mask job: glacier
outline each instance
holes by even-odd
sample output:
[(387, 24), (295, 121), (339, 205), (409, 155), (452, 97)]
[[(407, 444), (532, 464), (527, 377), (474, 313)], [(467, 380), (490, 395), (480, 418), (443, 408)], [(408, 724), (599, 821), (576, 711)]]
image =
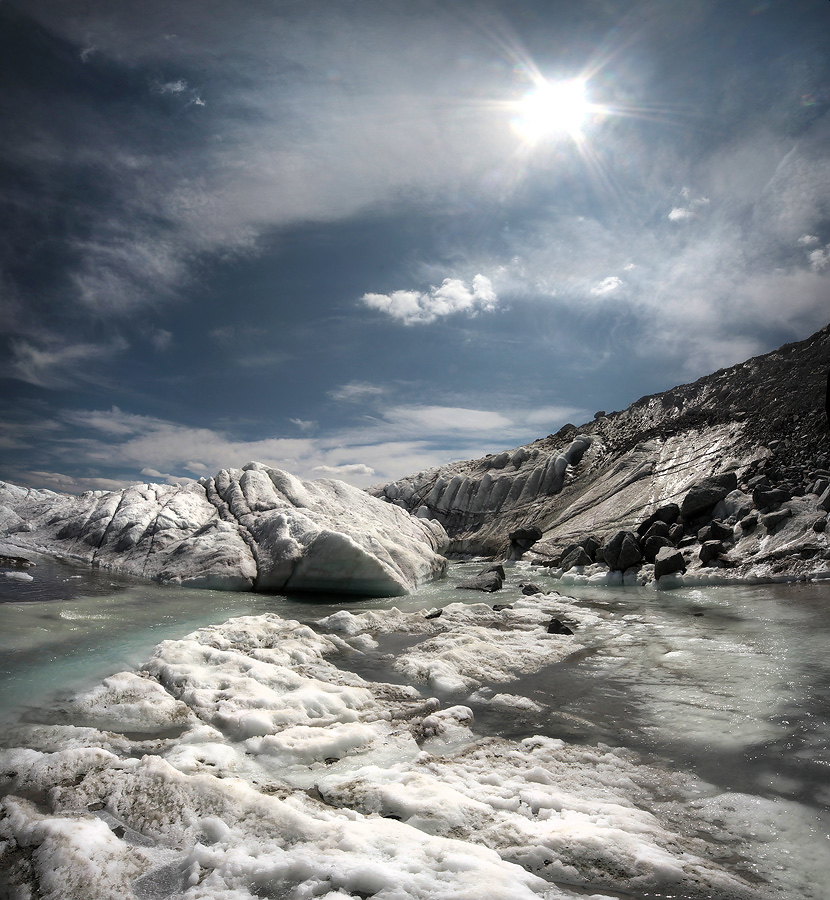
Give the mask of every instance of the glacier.
[(417, 518), (336, 479), (305, 482), (288, 473), (253, 462), (239, 469), (223, 469), (214, 477), (183, 485), (143, 484), (112, 492), (90, 492), (76, 496), (0, 483), (0, 540), (4, 552), (39, 552), (79, 560), (101, 568), (167, 583), (220, 589), (284, 592), (320, 592), (397, 597), (445, 573), (447, 536), (441, 524)]

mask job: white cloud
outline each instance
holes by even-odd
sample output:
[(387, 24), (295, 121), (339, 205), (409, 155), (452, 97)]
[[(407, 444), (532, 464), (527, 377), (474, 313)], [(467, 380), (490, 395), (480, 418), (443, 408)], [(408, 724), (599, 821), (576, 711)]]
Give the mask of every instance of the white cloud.
[(804, 246), (813, 246), (819, 243), (819, 239), (817, 236), (810, 234), (802, 234), (798, 239), (797, 244)]
[(670, 221), (681, 221), (692, 217), (692, 213), (689, 209), (681, 207), (675, 207), (669, 212), (668, 217)]
[(490, 279), (478, 273), (473, 279), (471, 287), (458, 278), (446, 278), (439, 287), (432, 287), (425, 293), (414, 291), (399, 290), (389, 294), (365, 293), (360, 300), (368, 307), (382, 311), (406, 325), (432, 323), (438, 318), (462, 312), (475, 316), (479, 311), (493, 311), (498, 301)]
[(317, 477), (326, 478), (335, 478), (341, 480), (351, 477), (356, 477), (360, 478), (373, 477), (376, 475), (375, 471), (372, 467), (362, 464), (345, 464), (338, 466), (333, 466), (323, 465), (314, 467), (313, 472)]
[(604, 279), (593, 287), (590, 292), (592, 294), (596, 296), (603, 296), (615, 292), (623, 285), (623, 281), (619, 277), (613, 276), (609, 276)]
[(426, 406), (400, 406), (384, 411), (383, 416), (384, 420), (397, 426), (402, 426), (413, 434), (448, 434), (460, 432), (486, 433), (512, 431), (515, 426), (514, 421), (499, 412), (464, 408), (463, 407)]
[(684, 221), (696, 217), (698, 210), (710, 204), (710, 199), (702, 196), (691, 200), (691, 191), (687, 188), (681, 189), (681, 196), (688, 201), (684, 206), (679, 206), (672, 208), (668, 215), (669, 220), (675, 222)]
[(160, 94), (179, 94), (188, 90), (188, 86), (186, 81), (180, 78), (179, 80), (157, 84), (156, 89)]
[(816, 272), (824, 271), (830, 264), (830, 243), (825, 248), (818, 248), (809, 253), (809, 257), (811, 269)]
[(319, 424), (315, 421), (311, 420), (305, 420), (298, 418), (290, 418), (289, 421), (296, 426), (303, 432), (309, 432), (315, 430)]
[(385, 389), (379, 386), (363, 382), (351, 382), (327, 392), (331, 399), (342, 402), (358, 402), (369, 398), (382, 396), (385, 392)]

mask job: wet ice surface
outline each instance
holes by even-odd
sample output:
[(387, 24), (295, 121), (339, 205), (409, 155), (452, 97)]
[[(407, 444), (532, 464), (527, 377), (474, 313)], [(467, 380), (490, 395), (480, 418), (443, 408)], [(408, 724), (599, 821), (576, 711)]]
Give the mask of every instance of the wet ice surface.
[[(569, 589), (579, 597), (521, 597), (519, 581), (540, 574), (510, 569), (505, 590), (494, 595), (454, 590), (454, 581), (477, 569), (475, 563), (454, 568), (451, 580), (410, 598), (340, 604), (159, 589), (127, 583), (111, 593), (0, 605), (4, 635), (28, 636), (24, 658), (3, 653), (7, 697), (46, 659), (64, 675), (64, 692), (7, 733), (2, 761), (5, 867), (37, 880), (41, 896), (337, 898), (595, 896), (650, 898), (823, 898), (830, 869), (830, 779), (826, 589), (810, 586), (687, 589), (682, 591)], [(160, 639), (169, 637), (138, 674), (118, 674), (126, 659), (146, 660)], [(182, 637), (195, 626), (250, 613), (256, 616)], [(573, 636), (547, 634), (552, 616), (572, 626)], [(436, 619), (422, 615), (429, 608), (444, 609)], [(514, 605), (497, 613), (492, 603)]]

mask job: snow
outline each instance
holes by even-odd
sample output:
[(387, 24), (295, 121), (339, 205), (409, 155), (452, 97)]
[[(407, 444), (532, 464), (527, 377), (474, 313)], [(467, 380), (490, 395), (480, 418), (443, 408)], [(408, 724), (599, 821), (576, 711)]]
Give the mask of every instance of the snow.
[[(527, 900), (663, 892), (686, 898), (765, 900), (784, 895), (819, 900), (808, 881), (787, 871), (775, 843), (741, 867), (755, 829), (785, 828), (814, 855), (823, 847), (800, 806), (721, 791), (689, 775), (653, 767), (632, 752), (534, 734), (520, 740), (480, 736), (467, 703), (444, 704), (445, 688), (489, 704), (510, 704), (516, 683), (603, 639), (611, 648), (638, 640), (649, 616), (628, 616), (623, 622), (570, 605), (568, 599), (552, 594), (523, 598), (499, 613), (484, 604), (450, 604), (437, 619), (395, 609), (329, 615), (314, 628), (274, 614), (242, 617), (161, 644), (139, 672), (118, 674), (61, 705), (57, 723), (20, 724), (7, 735), (0, 756), (0, 855), (12, 884), (55, 898), (141, 897), (212, 898), (329, 898)], [(420, 687), (366, 680), (335, 662), (371, 652), (392, 632), (410, 636), (412, 645), (389, 664), (419, 679)], [(682, 677), (695, 660), (667, 639), (660, 664)], [(568, 611), (576, 635), (547, 634), (546, 622)]]
[(251, 462), (241, 469), (225, 469), (212, 478), (185, 485), (135, 485), (120, 491), (87, 493), (79, 497), (25, 489), (0, 481), (0, 537), (9, 548), (66, 556), (124, 573), (187, 586), (233, 590), (320, 592), (396, 597), (444, 574), (447, 562), (441, 554), (448, 540), (440, 524), (420, 519), (337, 480), (304, 482), (284, 472)]

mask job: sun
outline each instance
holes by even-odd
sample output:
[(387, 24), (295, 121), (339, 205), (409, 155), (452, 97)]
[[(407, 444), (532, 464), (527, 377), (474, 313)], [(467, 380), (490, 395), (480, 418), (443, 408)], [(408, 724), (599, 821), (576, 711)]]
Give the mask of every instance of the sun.
[(547, 137), (566, 135), (578, 142), (582, 139), (584, 125), (594, 108), (587, 96), (585, 79), (574, 78), (555, 82), (540, 79), (536, 86), (518, 104), (518, 114), (512, 123), (518, 134), (528, 142), (534, 142)]

